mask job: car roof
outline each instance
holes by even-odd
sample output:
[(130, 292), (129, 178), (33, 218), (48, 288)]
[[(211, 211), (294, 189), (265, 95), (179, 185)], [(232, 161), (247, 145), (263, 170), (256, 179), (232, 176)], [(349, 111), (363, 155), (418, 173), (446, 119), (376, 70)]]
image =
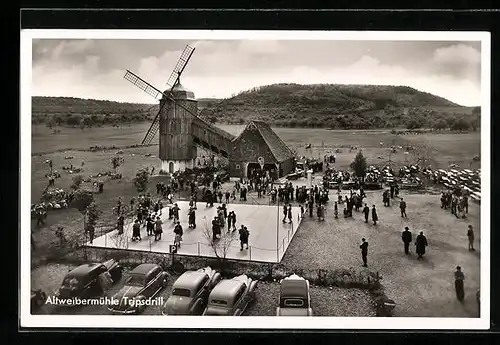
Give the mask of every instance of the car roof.
[(210, 295), (210, 299), (216, 299), (227, 300), (231, 301), (231, 298), (235, 296), (237, 292), (244, 283), (243, 281), (239, 280), (229, 279), (220, 281), (212, 291)]
[(146, 264), (141, 264), (134, 268), (130, 273), (132, 275), (147, 275), (147, 274), (158, 266), (157, 264), (152, 264), (144, 263)]
[(281, 282), (280, 293), (280, 297), (289, 297), (308, 298), (308, 285), (306, 280), (300, 279), (285, 279)]
[(87, 264), (81, 265), (70, 271), (67, 275), (69, 277), (80, 277), (84, 276), (102, 266), (102, 264), (100, 263), (91, 263)]
[(207, 275), (205, 272), (195, 271), (188, 271), (184, 273), (174, 282), (173, 288), (177, 288), (190, 289), (193, 287), (198, 285)]

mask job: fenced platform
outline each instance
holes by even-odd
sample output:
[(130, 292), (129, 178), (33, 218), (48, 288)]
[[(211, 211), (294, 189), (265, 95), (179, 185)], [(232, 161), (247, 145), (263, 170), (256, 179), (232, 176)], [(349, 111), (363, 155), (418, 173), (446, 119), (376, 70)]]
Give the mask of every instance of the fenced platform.
[[(242, 223), (247, 227), (250, 233), (249, 240), (249, 248), (241, 251), (238, 231), (233, 232), (234, 239), (227, 252), (226, 258), (240, 260), (266, 262), (280, 262), (299, 226), (301, 221), (299, 207), (292, 207), (292, 223), (283, 223), (283, 206), (254, 205), (242, 204), (230, 204), (226, 206), (229, 211), (234, 211), (236, 215), (236, 226), (238, 230)], [(154, 241), (154, 236), (146, 236), (146, 227), (141, 227), (142, 242), (132, 242), (132, 222), (125, 226), (123, 235), (117, 235), (117, 229), (94, 239), (91, 245), (88, 241), (85, 245), (91, 247), (109, 248), (138, 251), (146, 251), (162, 253), (168, 253), (174, 240), (174, 222), (168, 219), (168, 208), (163, 208), (161, 216), (163, 223), (163, 233), (161, 241)], [(210, 240), (205, 234), (204, 228), (208, 226), (211, 234), (211, 220), (215, 217), (219, 204), (214, 203), (214, 207), (206, 208), (204, 203), (198, 202), (196, 213), (196, 229), (188, 229), (188, 216), (189, 204), (185, 201), (176, 202), (180, 208), (180, 222), (184, 229), (183, 241), (180, 248), (178, 248), (177, 254), (182, 255), (212, 257), (216, 256), (214, 250), (210, 244)], [(227, 232), (227, 223), (222, 231)]]

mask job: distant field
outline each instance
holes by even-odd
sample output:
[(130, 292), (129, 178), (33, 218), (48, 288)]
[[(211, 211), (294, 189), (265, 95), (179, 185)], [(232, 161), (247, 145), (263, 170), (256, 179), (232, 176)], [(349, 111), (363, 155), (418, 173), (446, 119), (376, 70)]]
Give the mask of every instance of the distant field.
[[(437, 168), (445, 168), (450, 164), (454, 163), (468, 168), (473, 156), (480, 153), (480, 132), (474, 132), (459, 134), (436, 134), (408, 135), (400, 136), (391, 134), (389, 130), (341, 130), (290, 128), (275, 128), (276, 133), (293, 149), (300, 155), (316, 158), (337, 148), (341, 148), (343, 152), (337, 155), (341, 167), (350, 162), (355, 153), (346, 155), (349, 147), (354, 146), (363, 149), (371, 164), (379, 164), (389, 160), (387, 147), (411, 145), (429, 151), (427, 155), (433, 158), (433, 164)], [(38, 125), (32, 126), (32, 153), (46, 153), (66, 149), (74, 149), (78, 150), (87, 149), (91, 146), (123, 146), (140, 144), (150, 124), (145, 122), (138, 124), (126, 125), (121, 128), (106, 127), (86, 129), (82, 130), (78, 128), (62, 128), (60, 133), (55, 134), (48, 128)], [(410, 152), (414, 158), (404, 154), (401, 149), (398, 153), (391, 155), (391, 160), (397, 164), (404, 164), (416, 160), (417, 152)], [(242, 130), (245, 126), (231, 125), (220, 125), (220, 127), (236, 135)], [(312, 149), (306, 150), (305, 145), (311, 143)], [(157, 149), (153, 147), (151, 153), (156, 153)], [(383, 155), (382, 159), (376, 158)], [(383, 147), (379, 146), (382, 141)]]

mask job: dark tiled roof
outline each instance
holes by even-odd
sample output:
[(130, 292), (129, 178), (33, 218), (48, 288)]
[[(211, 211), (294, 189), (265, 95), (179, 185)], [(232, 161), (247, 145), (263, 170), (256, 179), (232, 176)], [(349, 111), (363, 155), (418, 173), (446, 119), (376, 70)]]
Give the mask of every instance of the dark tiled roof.
[(252, 121), (249, 123), (249, 127), (252, 123), (256, 126), (262, 137), (270, 149), (272, 153), (278, 162), (282, 162), (295, 157), (295, 154), (291, 150), (271, 128), (268, 124), (262, 121)]

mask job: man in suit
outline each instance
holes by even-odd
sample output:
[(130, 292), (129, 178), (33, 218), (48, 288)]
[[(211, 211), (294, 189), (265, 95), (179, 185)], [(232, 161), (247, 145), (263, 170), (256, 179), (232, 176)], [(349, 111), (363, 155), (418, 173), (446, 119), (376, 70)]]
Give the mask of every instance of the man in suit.
[(362, 256), (363, 264), (364, 267), (367, 267), (367, 258), (368, 246), (368, 242), (366, 242), (365, 238), (362, 238), (362, 243), (360, 246)]
[(365, 205), (362, 211), (364, 215), (365, 219), (365, 223), (368, 223), (368, 221), (370, 209), (365, 202)]
[(402, 233), (402, 240), (404, 244), (404, 250), (405, 254), (409, 254), (409, 246), (412, 241), (412, 235), (408, 227), (405, 227), (405, 229)]

